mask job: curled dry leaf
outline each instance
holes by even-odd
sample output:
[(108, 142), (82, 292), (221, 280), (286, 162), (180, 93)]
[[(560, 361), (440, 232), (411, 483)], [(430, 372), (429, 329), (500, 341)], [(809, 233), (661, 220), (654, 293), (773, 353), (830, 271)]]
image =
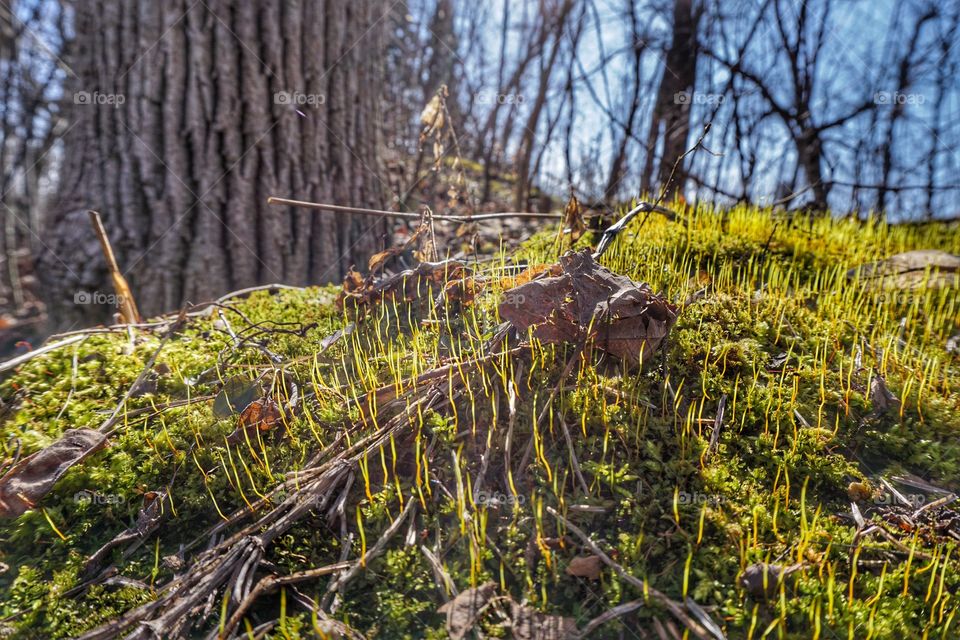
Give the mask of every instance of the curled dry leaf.
[(444, 85), (431, 99), (425, 106), (420, 116), (420, 122), (423, 128), (421, 134), (421, 141), (441, 130), (445, 124), (444, 120), (443, 103), (445, 96), (446, 87)]
[(677, 318), (677, 308), (647, 286), (615, 273), (596, 263), (588, 249), (563, 256), (559, 262), (561, 274), (537, 278), (505, 292), (499, 307), (500, 315), (522, 332), (532, 327), (534, 337), (548, 343), (592, 341), (599, 348), (626, 361), (641, 364), (651, 356), (665, 339)]
[(396, 256), (416, 245), (420, 240), (429, 230), (429, 224), (423, 221), (416, 230), (403, 244), (392, 247), (373, 255), (368, 262), (368, 271), (372, 274), (381, 268), (389, 258)]
[(106, 436), (95, 430), (85, 429), (72, 429), (65, 432), (58, 440), (48, 447), (26, 457), (13, 466), (0, 480), (0, 517), (16, 517), (35, 506), (39, 501), (52, 490), (56, 482), (73, 466), (79, 463), (88, 456), (102, 448), (107, 442)]
[(368, 308), (381, 303), (391, 303), (396, 304), (422, 302), (432, 302), (431, 297), (440, 294), (454, 283), (460, 283), (462, 292), (458, 294), (464, 302), (472, 301), (473, 282), (469, 272), (460, 262), (449, 260), (438, 262), (423, 262), (413, 268), (376, 280), (371, 276), (365, 279), (353, 270), (349, 273), (336, 302), (338, 308), (346, 310), (358, 316), (362, 316)]
[(496, 592), (496, 584), (491, 581), (483, 584), (478, 587), (465, 590), (438, 609), (438, 613), (446, 613), (446, 628), (451, 640), (460, 640), (466, 636), (476, 623), (480, 616), (481, 611), (494, 596)]
[(572, 559), (566, 569), (566, 573), (572, 576), (585, 578), (589, 580), (598, 580), (601, 575), (603, 567), (603, 563), (600, 557), (595, 555), (588, 556), (579, 556)]
[(227, 441), (232, 444), (244, 441), (248, 437), (256, 439), (256, 431), (269, 431), (282, 421), (282, 413), (280, 407), (272, 397), (266, 396), (250, 403), (241, 413), (238, 420), (238, 428), (228, 436)]
[(579, 239), (586, 230), (586, 225), (584, 221), (582, 207), (580, 201), (572, 194), (570, 199), (566, 205), (564, 211), (564, 221), (562, 227), (562, 233), (570, 235), (571, 242)]

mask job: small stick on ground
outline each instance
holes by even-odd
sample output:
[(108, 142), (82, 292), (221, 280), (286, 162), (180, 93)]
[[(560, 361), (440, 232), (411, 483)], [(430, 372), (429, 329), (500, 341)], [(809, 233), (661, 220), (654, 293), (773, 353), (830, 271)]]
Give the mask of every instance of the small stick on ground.
[(610, 621), (628, 614), (646, 605), (642, 599), (638, 599), (625, 603), (619, 605), (608, 610), (602, 614), (594, 618), (584, 627), (579, 631), (579, 638), (589, 638), (593, 632), (603, 625)]
[(260, 596), (280, 586), (289, 585), (311, 580), (350, 568), (351, 562), (341, 562), (325, 566), (296, 572), (285, 576), (268, 576), (261, 579), (241, 603), (225, 625), (220, 637), (228, 637), (247, 611)]
[(727, 400), (727, 396), (725, 393), (720, 399), (709, 444), (704, 456), (705, 463), (716, 451), (718, 445), (719, 437), (722, 428), (725, 410), (725, 405)]
[(108, 237), (103, 226), (99, 212), (91, 210), (88, 213), (95, 232), (101, 245), (113, 283), (114, 290), (118, 298), (117, 304), (122, 320), (128, 324), (137, 324), (142, 321), (134, 299), (132, 291), (122, 273), (117, 262)]
[(589, 495), (590, 491), (581, 470), (575, 451), (572, 439), (566, 422), (561, 415), (559, 420), (569, 452), (571, 462), (576, 478), (580, 485), (584, 495)]

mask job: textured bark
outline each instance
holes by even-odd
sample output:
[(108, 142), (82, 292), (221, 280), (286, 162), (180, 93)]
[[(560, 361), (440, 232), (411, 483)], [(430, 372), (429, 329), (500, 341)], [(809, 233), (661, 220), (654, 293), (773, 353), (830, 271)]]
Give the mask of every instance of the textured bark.
[[(109, 291), (106, 268), (84, 210), (100, 210), (117, 255), (145, 315), (175, 309), (186, 301), (198, 302), (240, 287), (278, 281), (298, 285), (333, 281), (378, 247), (385, 223), (372, 219), (267, 206), (270, 194), (372, 207), (382, 204), (384, 190), (379, 174), (376, 114), (382, 18), (387, 1), (293, 0), (278, 3), (267, 0), (86, 0), (76, 5), (77, 37), (71, 63), (78, 76), (67, 91), (123, 95), (124, 104), (71, 104), (74, 125), (65, 138), (65, 165), (59, 203), (45, 237), (50, 248), (40, 259), (55, 325), (102, 318), (110, 310), (102, 306), (73, 304), (76, 291)], [(292, 104), (276, 97), (281, 93), (303, 95), (312, 103)]]

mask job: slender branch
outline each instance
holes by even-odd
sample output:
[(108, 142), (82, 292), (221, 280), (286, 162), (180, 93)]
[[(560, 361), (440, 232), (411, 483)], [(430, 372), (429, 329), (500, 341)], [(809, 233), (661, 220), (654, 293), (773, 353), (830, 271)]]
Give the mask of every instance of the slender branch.
[[(266, 202), (272, 205), (291, 206), (324, 210), (336, 212), (352, 213), (417, 220), (421, 218), (420, 213), (391, 211), (296, 200), (271, 196)], [(431, 217), (436, 221), (464, 223), (498, 219), (523, 218), (542, 219), (553, 219), (558, 220), (563, 218), (563, 214), (516, 212), (501, 212), (468, 216), (435, 214)]]

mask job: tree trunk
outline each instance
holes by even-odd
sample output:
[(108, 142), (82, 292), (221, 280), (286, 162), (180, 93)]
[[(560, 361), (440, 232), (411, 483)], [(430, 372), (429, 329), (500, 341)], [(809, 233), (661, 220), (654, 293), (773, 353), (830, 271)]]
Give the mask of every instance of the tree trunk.
[(210, 0), (195, 4), (187, 0), (86, 0), (76, 5), (76, 40), (70, 61), (77, 74), (67, 92), (75, 123), (65, 138), (64, 172), (58, 205), (44, 237), (49, 248), (39, 260), (55, 324), (104, 319), (109, 307), (81, 303), (84, 291), (110, 293), (106, 267), (84, 211), (100, 210), (120, 264), (126, 272), (142, 312), (150, 314), (176, 309), (186, 301), (199, 302), (240, 287), (275, 282), (303, 285), (335, 281), (377, 247), (386, 226), (376, 219), (266, 205), (268, 195), (368, 206), (382, 205), (384, 190), (379, 174), (376, 111), (382, 14), (389, 9), (385, 0), (349, 3), (338, 0)]
[[(691, 103), (698, 97), (692, 92), (696, 84), (696, 72), (699, 47), (697, 37), (699, 10), (695, 6), (694, 0), (674, 0), (673, 24), (671, 45), (666, 55), (665, 66), (657, 97), (657, 101), (651, 125), (648, 155), (656, 152), (658, 137), (662, 136), (662, 150), (656, 181), (668, 199), (682, 188), (686, 178), (680, 158), (686, 150), (690, 125)], [(670, 179), (676, 164), (676, 174)], [(652, 168), (652, 163), (648, 161), (648, 168)]]

